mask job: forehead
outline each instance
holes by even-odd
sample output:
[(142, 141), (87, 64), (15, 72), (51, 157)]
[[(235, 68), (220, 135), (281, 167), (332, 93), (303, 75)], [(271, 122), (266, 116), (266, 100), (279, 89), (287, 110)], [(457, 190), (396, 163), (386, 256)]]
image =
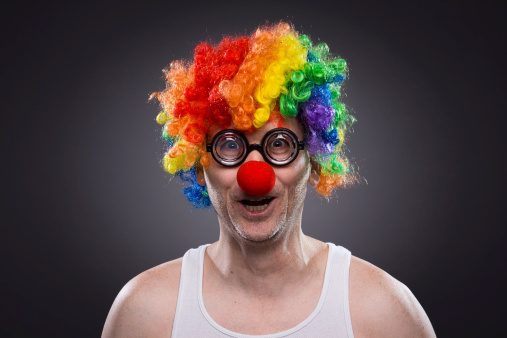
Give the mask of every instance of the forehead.
[[(300, 141), (304, 138), (303, 128), (297, 119), (291, 117), (285, 118), (278, 116), (268, 122), (260, 128), (256, 129), (252, 132), (240, 131), (246, 136), (249, 141), (260, 141), (266, 133), (273, 129), (278, 128), (286, 128), (292, 130), (297, 136)], [(208, 136), (209, 141), (218, 133), (222, 130), (227, 129), (237, 129), (230, 125), (225, 127), (220, 125), (213, 125), (210, 129)]]

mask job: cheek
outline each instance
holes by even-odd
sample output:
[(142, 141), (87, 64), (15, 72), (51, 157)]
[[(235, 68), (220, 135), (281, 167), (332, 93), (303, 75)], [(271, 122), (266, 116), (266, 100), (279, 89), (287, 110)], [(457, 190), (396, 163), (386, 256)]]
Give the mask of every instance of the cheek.
[(211, 163), (208, 167), (204, 169), (206, 184), (208, 189), (219, 190), (231, 188), (236, 182), (237, 168), (227, 168), (220, 165), (216, 163)]
[(306, 186), (306, 183), (308, 180), (310, 172), (310, 164), (308, 156), (306, 152), (304, 153), (300, 153), (297, 159), (287, 167), (282, 167), (278, 169), (277, 174), (277, 178), (283, 185), (297, 189), (302, 185)]

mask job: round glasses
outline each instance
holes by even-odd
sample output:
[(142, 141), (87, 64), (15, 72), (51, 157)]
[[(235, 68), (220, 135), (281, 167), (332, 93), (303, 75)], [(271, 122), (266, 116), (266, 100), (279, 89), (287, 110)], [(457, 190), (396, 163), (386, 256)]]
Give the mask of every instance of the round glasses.
[(265, 134), (260, 144), (249, 144), (245, 135), (233, 129), (227, 129), (216, 134), (211, 143), (206, 145), (206, 151), (211, 153), (215, 161), (222, 165), (230, 167), (239, 165), (244, 162), (248, 155), (252, 150), (256, 150), (260, 152), (266, 162), (276, 166), (284, 166), (289, 164), (297, 158), (299, 151), (304, 149), (304, 142), (299, 140), (294, 132), (285, 128), (277, 128), (271, 130)]

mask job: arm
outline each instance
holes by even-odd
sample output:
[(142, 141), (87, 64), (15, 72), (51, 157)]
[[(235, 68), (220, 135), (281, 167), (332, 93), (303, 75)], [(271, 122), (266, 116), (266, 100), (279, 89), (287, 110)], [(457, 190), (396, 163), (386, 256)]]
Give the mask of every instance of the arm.
[(404, 285), (385, 272), (371, 264), (357, 258), (353, 257), (351, 263), (350, 272), (349, 299), (353, 330), (356, 337), (368, 336), (387, 337), (435, 337), (435, 333), (427, 315), (411, 291)]
[(105, 323), (102, 334), (102, 338), (117, 337), (167, 337), (171, 335), (177, 301), (181, 268), (181, 258), (161, 265), (140, 274), (127, 283), (115, 299)]

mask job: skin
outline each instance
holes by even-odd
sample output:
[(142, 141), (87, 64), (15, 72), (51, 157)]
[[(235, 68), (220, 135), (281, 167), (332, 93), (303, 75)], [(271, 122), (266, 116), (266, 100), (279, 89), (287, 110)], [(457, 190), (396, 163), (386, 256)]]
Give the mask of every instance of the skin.
[[(302, 151), (294, 162), (284, 167), (274, 167), (276, 178), (275, 188), (267, 195), (275, 198), (264, 212), (253, 214), (247, 211), (239, 201), (249, 197), (238, 186), (236, 180), (237, 168), (226, 168), (211, 160), (208, 167), (198, 172), (198, 179), (202, 185), (206, 183), (211, 200), (218, 216), (220, 231), (219, 240), (206, 248), (204, 263), (203, 297), (206, 310), (219, 325), (238, 333), (256, 335), (275, 333), (292, 328), (309, 316), (317, 305), (322, 289), (328, 252), (327, 244), (302, 234), (301, 220), (307, 184), (316, 185), (320, 174), (318, 166), (312, 163), (306, 151)], [(380, 269), (353, 256), (351, 260), (349, 283), (349, 301), (353, 331), (356, 337), (434, 337), (435, 333), (425, 312), (408, 288)], [(102, 337), (168, 337), (171, 333), (177, 302), (182, 258), (161, 265), (144, 272), (133, 279), (121, 290), (114, 303), (105, 324)], [(247, 136), (250, 143), (259, 143), (266, 132), (278, 126), (278, 121), (272, 121)], [(303, 133), (298, 123), (291, 118), (283, 122), (302, 140)], [(262, 155), (253, 150), (246, 160), (263, 161)], [(217, 133), (218, 129), (212, 131), (210, 137)]]

